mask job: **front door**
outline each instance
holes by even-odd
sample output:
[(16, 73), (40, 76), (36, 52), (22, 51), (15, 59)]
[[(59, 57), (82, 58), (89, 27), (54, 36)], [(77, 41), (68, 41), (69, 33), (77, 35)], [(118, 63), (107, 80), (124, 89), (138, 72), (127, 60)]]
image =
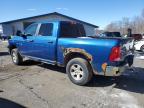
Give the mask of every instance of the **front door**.
[(24, 39), (24, 36), (21, 42), (21, 45), (19, 46), (19, 50), (22, 55), (29, 56), (33, 56), (34, 54), (33, 45), (36, 33), (36, 32), (38, 28), (38, 24), (33, 24), (29, 26), (28, 26), (25, 31), (25, 35), (26, 35)]
[(42, 23), (40, 26), (39, 31), (37, 35), (38, 36), (35, 36), (33, 48), (34, 50), (34, 55), (35, 57), (47, 62), (51, 63), (55, 63), (56, 59), (56, 44), (57, 40), (56, 42), (57, 38), (56, 35), (57, 31), (54, 30), (55, 27), (53, 26), (57, 26), (53, 23)]

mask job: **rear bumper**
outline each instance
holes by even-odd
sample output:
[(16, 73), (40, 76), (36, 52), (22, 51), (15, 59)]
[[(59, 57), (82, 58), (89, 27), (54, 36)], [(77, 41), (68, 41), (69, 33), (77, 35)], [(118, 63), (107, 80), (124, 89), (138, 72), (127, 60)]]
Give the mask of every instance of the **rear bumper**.
[(128, 68), (126, 66), (118, 67), (111, 66), (107, 66), (106, 69), (106, 71), (104, 73), (105, 76), (120, 76), (122, 73), (123, 72)]
[(119, 61), (107, 64), (108, 63), (105, 63), (102, 65), (103, 73), (105, 76), (118, 76), (122, 74), (122, 72), (124, 72), (127, 68), (132, 66), (133, 62), (134, 55), (128, 55), (123, 61)]

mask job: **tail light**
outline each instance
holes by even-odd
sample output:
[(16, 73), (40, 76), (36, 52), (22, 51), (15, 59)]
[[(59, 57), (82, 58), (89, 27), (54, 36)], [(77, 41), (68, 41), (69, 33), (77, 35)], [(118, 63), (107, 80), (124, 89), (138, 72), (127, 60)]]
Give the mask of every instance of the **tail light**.
[(112, 63), (112, 61), (116, 61), (120, 60), (121, 56), (121, 52), (120, 47), (113, 47), (110, 55), (109, 59)]

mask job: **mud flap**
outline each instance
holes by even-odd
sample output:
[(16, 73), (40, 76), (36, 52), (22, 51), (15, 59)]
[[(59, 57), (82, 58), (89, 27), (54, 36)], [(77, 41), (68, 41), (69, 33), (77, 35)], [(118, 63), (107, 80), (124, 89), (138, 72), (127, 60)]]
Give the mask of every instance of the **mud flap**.
[(130, 68), (133, 64), (134, 58), (134, 55), (128, 55), (126, 59), (127, 62)]

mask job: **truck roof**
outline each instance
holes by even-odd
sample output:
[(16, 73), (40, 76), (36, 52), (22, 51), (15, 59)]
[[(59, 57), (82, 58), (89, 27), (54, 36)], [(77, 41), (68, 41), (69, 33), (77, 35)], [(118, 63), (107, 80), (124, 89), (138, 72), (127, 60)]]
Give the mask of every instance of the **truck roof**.
[(39, 21), (34, 23), (61, 23), (59, 22), (67, 23), (68, 22), (76, 24), (83, 24), (78, 22), (72, 21)]

